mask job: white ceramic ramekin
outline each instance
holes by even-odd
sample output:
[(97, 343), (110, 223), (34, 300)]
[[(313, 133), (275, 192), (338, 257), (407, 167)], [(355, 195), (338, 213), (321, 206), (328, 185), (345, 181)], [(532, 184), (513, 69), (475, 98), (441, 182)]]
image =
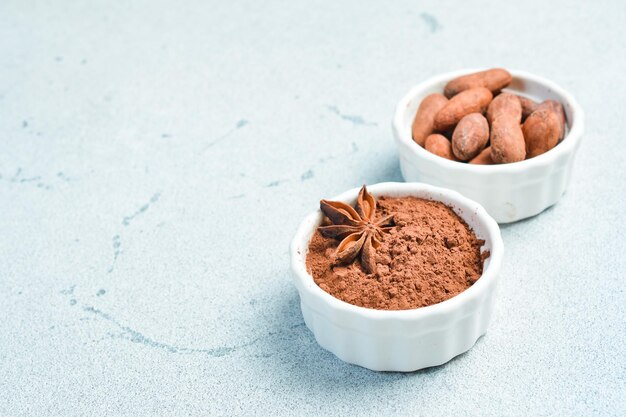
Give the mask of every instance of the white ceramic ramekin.
[(536, 215), (558, 201), (567, 188), (576, 152), (580, 144), (584, 128), (584, 117), (582, 109), (571, 95), (549, 80), (521, 71), (511, 71), (513, 82), (504, 91), (515, 92), (536, 100), (554, 99), (562, 102), (567, 118), (568, 131), (563, 141), (550, 151), (531, 159), (509, 164), (493, 165), (473, 165), (451, 161), (437, 156), (427, 151), (412, 140), (412, 123), (419, 104), (426, 95), (436, 92), (441, 92), (448, 81), (459, 76), (480, 70), (463, 70), (434, 77), (412, 88), (398, 104), (393, 121), (394, 134), (399, 151), (401, 172), (406, 181), (424, 182), (453, 189), (478, 202), (500, 223), (512, 222)]
[[(334, 297), (321, 289), (307, 271), (306, 262), (309, 241), (324, 217), (319, 209), (305, 218), (292, 241), (290, 251), (294, 282), (300, 296), (302, 313), (307, 326), (313, 333), (318, 343), (344, 361), (378, 371), (400, 371), (407, 372), (442, 364), (471, 348), (480, 336), (486, 332), (491, 315), (498, 276), (503, 254), (503, 246), (498, 225), (479, 204), (462, 196), (457, 192), (419, 183), (381, 183), (367, 187), (373, 196), (411, 196), (440, 201), (452, 207), (456, 213), (466, 221), (478, 237), (485, 240), (484, 249), (491, 251), (491, 256), (486, 260), (481, 278), (467, 290), (456, 296), (441, 303), (417, 309), (393, 311), (369, 309), (349, 304)], [(354, 204), (360, 188), (355, 188), (331, 199)]]

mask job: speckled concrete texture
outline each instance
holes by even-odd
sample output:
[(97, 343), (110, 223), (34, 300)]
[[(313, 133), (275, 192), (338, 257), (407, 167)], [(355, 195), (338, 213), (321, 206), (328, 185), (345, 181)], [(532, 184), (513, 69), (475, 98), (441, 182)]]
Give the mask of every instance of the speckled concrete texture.
[[(626, 415), (626, 209), (625, 118), (626, 2), (437, 2), (294, 1), (198, 2), (131, 1), (54, 2), (0, 1), (0, 416), (275, 415)], [(443, 71), (486, 65), (522, 69), (550, 78), (572, 92), (586, 111), (587, 127), (569, 190), (559, 204), (534, 218), (502, 228), (506, 254), (492, 327), (471, 351), (443, 366), (411, 374), (377, 373), (343, 363), (319, 347), (301, 319), (297, 294), (290, 281), (287, 247), (296, 227), (321, 199), (365, 183), (401, 180), (389, 123), (397, 100), (416, 82)]]

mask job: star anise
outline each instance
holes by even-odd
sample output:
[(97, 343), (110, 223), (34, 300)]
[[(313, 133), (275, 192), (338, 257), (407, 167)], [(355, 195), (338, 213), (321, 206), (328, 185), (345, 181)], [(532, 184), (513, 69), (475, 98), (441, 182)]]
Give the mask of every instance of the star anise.
[(384, 233), (389, 231), (393, 226), (393, 214), (376, 220), (376, 201), (373, 196), (368, 193), (365, 184), (360, 191), (354, 208), (344, 202), (321, 200), (320, 205), (321, 210), (333, 224), (317, 228), (323, 236), (341, 240), (335, 252), (335, 261), (339, 264), (348, 264), (360, 255), (360, 262), (366, 273), (370, 274), (376, 272), (375, 250), (380, 246)]

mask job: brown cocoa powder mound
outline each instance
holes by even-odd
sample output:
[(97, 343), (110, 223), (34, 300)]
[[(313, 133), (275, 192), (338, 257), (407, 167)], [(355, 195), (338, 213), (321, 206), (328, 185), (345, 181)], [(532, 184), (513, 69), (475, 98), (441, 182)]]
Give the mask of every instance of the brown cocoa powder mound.
[(339, 242), (331, 238), (325, 238), (316, 230), (310, 242), (306, 261), (307, 269), (319, 287), (339, 299), (354, 305), (380, 310), (399, 310), (419, 308), (444, 301), (464, 291), (480, 278), (487, 253), (481, 256), (481, 247), (485, 242), (478, 239), (465, 222), (450, 208), (443, 203), (411, 197), (379, 197), (376, 218), (393, 213), (396, 226), (390, 232), (385, 234), (382, 244), (376, 251), (377, 273), (367, 275), (357, 260), (348, 265), (334, 265), (333, 255)]

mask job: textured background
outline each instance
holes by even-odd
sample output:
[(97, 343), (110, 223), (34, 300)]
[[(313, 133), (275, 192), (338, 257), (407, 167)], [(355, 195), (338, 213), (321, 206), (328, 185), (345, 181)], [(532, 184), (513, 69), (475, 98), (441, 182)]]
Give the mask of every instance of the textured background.
[[(3, 0), (0, 11), (0, 416), (44, 415), (339, 414), (625, 415), (626, 411), (626, 265), (625, 130), (626, 2), (525, 1), (509, 8), (500, 2), (335, 2), (331, 1), (255, 2), (58, 2)], [(502, 228), (507, 253), (492, 328), (471, 351), (443, 366), (411, 374), (376, 373), (343, 363), (319, 347), (303, 323), (288, 267), (287, 244), (303, 216), (317, 207), (318, 200), (361, 184), (401, 179), (389, 123), (396, 102), (412, 85), (439, 72), (484, 65), (523, 69), (552, 79), (573, 93), (587, 112), (587, 129), (568, 192), (557, 206), (532, 219)]]

